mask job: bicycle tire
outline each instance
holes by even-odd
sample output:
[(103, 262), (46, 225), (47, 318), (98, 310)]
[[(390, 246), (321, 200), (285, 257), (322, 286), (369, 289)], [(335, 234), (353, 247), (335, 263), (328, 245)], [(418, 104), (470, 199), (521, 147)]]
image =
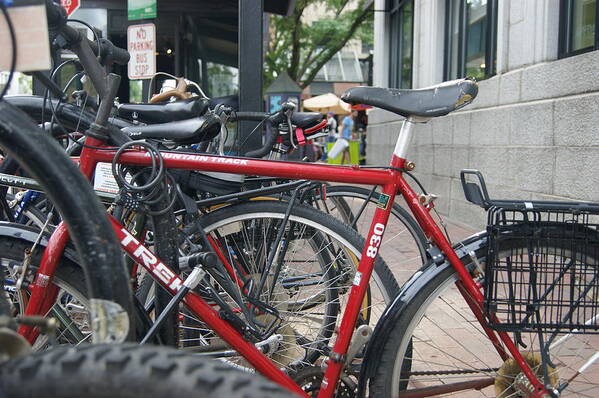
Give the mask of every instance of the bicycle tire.
[[(99, 202), (89, 183), (70, 159), (66, 157), (62, 148), (41, 130), (20, 110), (4, 102), (0, 102), (0, 145), (39, 182), (48, 196), (57, 207), (67, 226), (72, 240), (78, 250), (85, 271), (88, 291), (94, 300), (93, 305), (98, 312), (112, 307), (110, 312), (123, 319), (132, 313), (132, 296), (118, 242)], [(112, 324), (110, 328), (103, 319), (98, 319), (97, 330), (110, 330), (103, 339), (122, 340), (131, 336), (124, 326), (118, 330)]]
[[(33, 204), (28, 204), (22, 211), (22, 222), (14, 221), (25, 225), (30, 226), (34, 226), (41, 230), (44, 226), (46, 222), (47, 218), (47, 213), (41, 210)], [(8, 193), (6, 195), (6, 199), (9, 205), (9, 208), (14, 211), (16, 206), (20, 204), (15, 200), (15, 195)], [(55, 227), (54, 223), (49, 225), (50, 228)]]
[(0, 364), (0, 391), (12, 398), (38, 398), (44, 396), (50, 396), (56, 398), (129, 398), (142, 397), (163, 398), (199, 396), (204, 397), (259, 398), (278, 398), (289, 397), (291, 393), (281, 388), (259, 375), (241, 372), (219, 361), (212, 361), (169, 348), (135, 344), (113, 345), (100, 344), (75, 347), (60, 347), (44, 352), (13, 359)]
[[(409, 300), (390, 333), (374, 376), (370, 381), (370, 395), (374, 397), (396, 397), (423, 386), (430, 387), (488, 377), (493, 378), (499, 386), (490, 385), (480, 391), (472, 390), (455, 392), (456, 396), (464, 393), (484, 397), (495, 394), (499, 397), (515, 396), (515, 389), (526, 388), (528, 382), (517, 369), (502, 361), (455, 286), (458, 277), (454, 269), (446, 263), (443, 270), (427, 283)], [(558, 351), (551, 353), (553, 362), (560, 365), (556, 374), (549, 375), (564, 381), (575, 374), (578, 368), (598, 349), (596, 335), (576, 334), (567, 338), (567, 344), (560, 345)], [(583, 375), (571, 383), (568, 390), (562, 392), (559, 396), (597, 396), (599, 385), (593, 378), (599, 371), (599, 364), (595, 363), (586, 373), (590, 378)], [(522, 340), (529, 348), (523, 348), (530, 363), (537, 364), (539, 354), (534, 348), (538, 337), (535, 333), (522, 333)], [(528, 250), (527, 243), (520, 240), (503, 240), (498, 250), (498, 257), (504, 257), (513, 250)], [(564, 247), (563, 240), (549, 240), (544, 247), (551, 253), (561, 253), (568, 256), (568, 247)], [(486, 259), (486, 245), (476, 252), (477, 261), (484, 267)], [(593, 258), (599, 253), (599, 245), (595, 242), (585, 254)], [(404, 355), (411, 341), (414, 353), (411, 357)], [(541, 226), (550, 235), (555, 226)], [(472, 259), (468, 256), (462, 259), (466, 265), (472, 264)], [(406, 373), (406, 364), (411, 370)], [(565, 236), (560, 232), (554, 236)], [(563, 332), (559, 335), (564, 336), (568, 332)], [(402, 389), (409, 383), (407, 390)], [(433, 396), (448, 396), (440, 394)]]
[[(151, 216), (152, 229), (154, 237), (153, 251), (170, 269), (179, 274), (178, 254), (177, 229), (173, 212), (170, 210), (163, 214)], [(177, 321), (177, 312), (173, 311), (164, 321), (157, 333), (164, 343), (173, 346), (178, 346)], [(172, 298), (172, 295), (164, 289), (158, 289), (155, 299), (156, 314), (161, 314)], [(167, 197), (163, 197), (155, 204), (150, 206), (153, 211), (160, 211), (168, 206), (170, 199)]]

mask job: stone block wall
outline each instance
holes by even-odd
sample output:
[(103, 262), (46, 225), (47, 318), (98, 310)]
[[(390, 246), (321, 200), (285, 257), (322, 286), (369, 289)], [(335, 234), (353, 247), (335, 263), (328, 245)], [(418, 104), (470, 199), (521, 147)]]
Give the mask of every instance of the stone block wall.
[[(491, 197), (502, 198), (553, 200), (578, 200), (599, 201), (599, 66), (599, 50), (577, 56), (519, 67), (480, 82), (478, 96), (472, 104), (462, 110), (417, 126), (408, 158), (416, 163), (416, 174), (430, 191), (439, 195), (437, 209), (451, 220), (476, 228), (484, 226), (485, 216), (483, 211), (465, 201), (459, 179), (459, 171), (464, 168), (477, 168), (484, 174)], [(386, 164), (393, 150), (401, 123), (401, 118), (383, 110), (373, 110), (369, 117), (367, 160), (368, 164)]]

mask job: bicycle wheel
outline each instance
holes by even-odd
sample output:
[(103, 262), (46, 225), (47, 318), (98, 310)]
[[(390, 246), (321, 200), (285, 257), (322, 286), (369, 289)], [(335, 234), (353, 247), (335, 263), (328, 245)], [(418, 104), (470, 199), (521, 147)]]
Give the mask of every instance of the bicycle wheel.
[(0, 394), (12, 398), (35, 398), (45, 396), (57, 398), (124, 398), (145, 397), (160, 398), (183, 397), (265, 397), (290, 397), (290, 392), (286, 391), (259, 375), (241, 372), (218, 361), (212, 361), (168, 348), (144, 345), (127, 344), (123, 345), (85, 345), (78, 347), (60, 347), (41, 353), (36, 353), (19, 358), (15, 358), (0, 364)]
[[(91, 297), (94, 311), (106, 311), (110, 307), (110, 313), (124, 320), (132, 311), (131, 291), (115, 236), (98, 200), (85, 177), (81, 174), (71, 160), (67, 158), (61, 148), (27, 118), (25, 114), (17, 109), (2, 102), (0, 106), (0, 145), (38, 181), (65, 221), (72, 240), (79, 251), (79, 257), (85, 269), (88, 282), (87, 286)], [(111, 319), (103, 317), (96, 322), (96, 330), (111, 331), (104, 336), (98, 336), (107, 340), (124, 340), (129, 332), (126, 327), (110, 329), (105, 325)]]
[[(279, 258), (282, 270), (275, 280), (267, 279), (266, 289), (270, 288), (275, 294), (267, 303), (278, 312), (281, 322), (269, 336), (278, 336), (278, 341), (267, 354), (281, 367), (294, 368), (312, 364), (317, 358), (327, 353), (336, 326), (345, 307), (347, 293), (352, 283), (355, 270), (359, 261), (363, 241), (357, 233), (330, 216), (308, 206), (296, 205), (291, 211), (286, 237), (287, 248)], [(206, 232), (214, 240), (229, 262), (256, 283), (263, 274), (268, 251), (289, 203), (273, 200), (258, 200), (227, 207), (212, 212), (200, 218)], [(368, 295), (364, 302), (360, 323), (375, 325), (386, 305), (398, 293), (398, 285), (385, 263), (380, 258), (376, 261)], [(186, 339), (187, 345), (204, 345), (202, 351), (216, 351), (225, 349), (221, 340), (205, 328), (202, 322), (185, 313), (185, 330), (194, 330), (198, 336)], [(259, 345), (269, 341), (267, 336)]]
[[(76, 345), (85, 342), (91, 342), (92, 334), (89, 310), (89, 301), (82, 268), (64, 257), (60, 261), (53, 283), (59, 290), (55, 304), (47, 315), (56, 318), (59, 323), (56, 338), (60, 344)], [(22, 239), (10, 237), (1, 237), (0, 242), (0, 263), (7, 281), (13, 281), (5, 285), (4, 289), (13, 304), (14, 316), (23, 314), (26, 305), (28, 301), (29, 294), (26, 288), (16, 290), (14, 282), (18, 280), (23, 262), (26, 250), (31, 248), (31, 242)], [(38, 247), (32, 254), (32, 263), (30, 271), (34, 271), (41, 258), (42, 248)], [(41, 350), (47, 347), (48, 342), (46, 336), (39, 336), (33, 346), (33, 350)], [(34, 273), (31, 272), (27, 281), (31, 282)]]
[[(47, 219), (47, 212), (39, 208), (34, 204), (28, 204), (20, 209), (21, 214), (20, 219), (15, 220), (15, 222), (30, 226), (34, 226), (39, 229), (43, 228)], [(17, 212), (22, 205), (20, 196), (9, 193), (6, 198), (9, 209), (13, 211), (13, 213)], [(55, 227), (54, 223), (47, 225), (50, 227)]]
[[(417, 396), (486, 396), (510, 397), (529, 396), (529, 382), (512, 360), (503, 361), (500, 357), (456, 287), (458, 276), (452, 267), (446, 264), (444, 269), (419, 290), (408, 303), (389, 335), (375, 374), (370, 383), (370, 395), (378, 397)], [(577, 371), (599, 348), (597, 334), (572, 334), (565, 331), (558, 333), (549, 349), (549, 356), (556, 368), (548, 368), (547, 375), (554, 388), (574, 375)], [(572, 262), (573, 273), (587, 266), (577, 259), (584, 258), (597, 265), (599, 246), (595, 243), (587, 247), (587, 252), (573, 256), (560, 240), (549, 239), (544, 246), (544, 253), (553, 253), (543, 260), (554, 262)], [(577, 377), (560, 396), (595, 397), (599, 395), (599, 364), (596, 363), (583, 374)], [(525, 359), (541, 379), (543, 375), (539, 342), (541, 337), (546, 341), (550, 333), (536, 333), (522, 332), (520, 349)], [(526, 241), (510, 239), (502, 241), (498, 251), (498, 258), (529, 262), (528, 247)], [(458, 391), (442, 393), (442, 388), (459, 387), (459, 383), (476, 381), (483, 383), (477, 389), (463, 385)], [(486, 247), (480, 249), (476, 255), (481, 266), (485, 267)], [(535, 232), (552, 234), (555, 227), (541, 227)], [(413, 355), (406, 355), (406, 350), (411, 340), (413, 345)], [(462, 259), (467, 266), (473, 261), (468, 257)], [(423, 394), (424, 388), (430, 389), (428, 394)]]
[[(421, 229), (409, 212), (398, 203), (393, 203), (391, 213), (379, 253), (393, 272), (397, 280), (401, 284), (407, 280), (412, 274), (422, 267), (427, 258), (426, 251), (429, 245)], [(355, 225), (355, 229), (363, 236), (367, 235), (374, 212), (380, 200), (380, 192), (374, 192), (371, 196), (371, 190), (361, 187), (338, 185), (333, 185), (326, 188), (326, 201), (316, 200), (315, 206), (320, 209), (338, 218), (348, 225)]]

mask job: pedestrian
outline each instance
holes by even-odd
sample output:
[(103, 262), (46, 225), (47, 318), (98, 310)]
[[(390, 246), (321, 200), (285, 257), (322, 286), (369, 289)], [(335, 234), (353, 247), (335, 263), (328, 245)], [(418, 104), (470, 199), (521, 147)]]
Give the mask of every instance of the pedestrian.
[(336, 139), (337, 135), (337, 121), (333, 112), (329, 112), (325, 115), (327, 123), (328, 133), (327, 137), (323, 137), (322, 149), (322, 153), (321, 160), (325, 162), (328, 158), (328, 143), (334, 143)]
[(352, 137), (352, 133), (354, 125), (354, 120), (357, 116), (357, 111), (352, 111), (351, 114), (346, 115), (342, 122), (342, 129), (341, 138), (346, 140), (348, 143), (343, 152), (341, 164), (344, 164), (347, 156), (347, 161), (349, 162), (351, 161), (350, 152), (350, 147), (349, 143)]

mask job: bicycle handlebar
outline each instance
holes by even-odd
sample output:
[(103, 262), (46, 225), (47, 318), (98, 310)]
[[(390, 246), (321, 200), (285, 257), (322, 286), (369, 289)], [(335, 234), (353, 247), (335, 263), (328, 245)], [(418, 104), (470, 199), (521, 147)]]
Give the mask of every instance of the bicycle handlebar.
[[(279, 112), (273, 115), (267, 113), (255, 112), (238, 112), (234, 115), (233, 120), (238, 120), (262, 121), (266, 119), (270, 124), (271, 126), (275, 126), (285, 121), (285, 117), (283, 113)], [(262, 158), (271, 152), (276, 142), (278, 135), (271, 131), (271, 132), (267, 137), (262, 147), (257, 149), (246, 152), (243, 156), (255, 158)]]
[(79, 31), (67, 25), (67, 19), (66, 10), (51, 0), (46, 0), (46, 8), (47, 12), (48, 28), (52, 36), (61, 34), (69, 44), (74, 44), (79, 42), (85, 40), (96, 56), (101, 54), (103, 64), (110, 64), (113, 62), (118, 64), (125, 65), (129, 62), (130, 56), (127, 50), (114, 46), (114, 44), (108, 40), (103, 38), (99, 39), (99, 46), (96, 41), (92, 41), (88, 39)]
[[(289, 124), (289, 118), (295, 109), (295, 105), (291, 103), (285, 103), (280, 110), (273, 114), (258, 112), (236, 112), (231, 114), (230, 120), (235, 121), (245, 120), (250, 121), (262, 121), (267, 120), (272, 126), (276, 126), (287, 121)], [(261, 148), (249, 151), (243, 155), (247, 157), (258, 158), (265, 156), (271, 152), (278, 138), (278, 134), (271, 132)]]
[[(99, 39), (101, 47), (101, 52), (102, 58), (106, 64), (106, 62), (113, 62), (122, 65), (127, 65), (130, 59), (130, 55), (128, 51), (116, 46), (111, 42), (106, 39), (102, 38)], [(96, 42), (90, 41), (90, 45), (95, 54), (97, 50)]]
[(108, 40), (102, 41), (98, 44), (89, 40), (78, 31), (67, 25), (66, 13), (64, 9), (50, 0), (46, 0), (47, 18), (50, 33), (58, 38), (62, 38), (64, 46), (74, 52), (78, 57), (93, 85), (101, 99), (99, 108), (94, 122), (85, 134), (101, 139), (109, 138), (117, 142), (125, 142), (131, 139), (116, 128), (106, 129), (108, 119), (120, 80), (120, 76), (113, 74), (107, 74), (97, 58), (98, 48), (102, 53), (105, 61), (109, 58), (120, 63), (126, 63), (129, 59), (128, 52), (113, 46)]
[(231, 114), (229, 121), (256, 121), (261, 122), (265, 119), (268, 119), (271, 115), (267, 113), (261, 112), (235, 112)]
[(258, 149), (246, 152), (244, 156), (248, 157), (257, 158), (261, 158), (265, 156), (272, 151), (273, 146), (276, 142), (277, 134), (271, 131), (262, 147)]

